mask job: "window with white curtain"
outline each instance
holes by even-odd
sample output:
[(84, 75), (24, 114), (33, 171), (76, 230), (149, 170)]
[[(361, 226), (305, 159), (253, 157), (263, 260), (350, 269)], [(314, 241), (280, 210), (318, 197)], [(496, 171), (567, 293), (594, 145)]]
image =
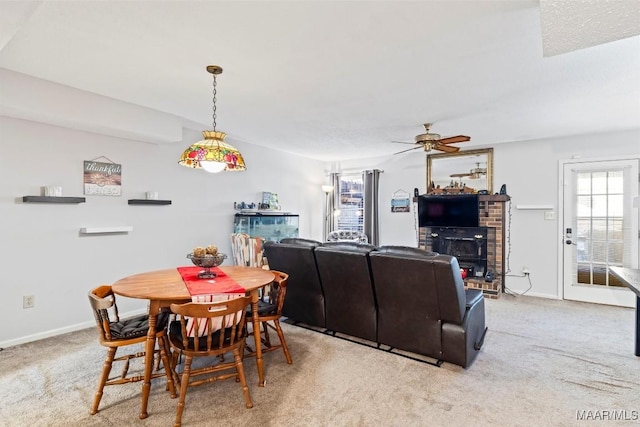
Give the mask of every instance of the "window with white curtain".
[(364, 188), (362, 174), (345, 174), (340, 176), (339, 200), (339, 204), (338, 208), (340, 212), (337, 218), (337, 229), (344, 230), (363, 231), (364, 227), (363, 221), (364, 217)]

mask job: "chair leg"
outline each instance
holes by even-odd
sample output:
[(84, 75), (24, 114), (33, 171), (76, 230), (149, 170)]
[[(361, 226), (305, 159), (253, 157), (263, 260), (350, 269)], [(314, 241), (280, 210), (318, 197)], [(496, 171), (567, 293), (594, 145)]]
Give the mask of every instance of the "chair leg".
[(248, 408), (252, 408), (253, 406), (251, 399), (249, 390), (247, 384), (243, 366), (242, 358), (239, 349), (235, 348), (233, 351), (237, 373), (241, 383), (247, 409)]
[(180, 356), (180, 352), (174, 350), (171, 354), (171, 368), (170, 368), (174, 383), (176, 387), (180, 387), (181, 381), (179, 376), (177, 372), (177, 368)]
[(177, 406), (176, 417), (174, 427), (181, 427), (181, 420), (184, 409), (187, 390), (191, 370), (192, 356), (186, 356), (184, 369), (182, 373), (182, 378), (180, 382), (181, 384), (180, 390), (179, 401)]
[[(168, 356), (172, 355), (171, 354), (171, 348), (170, 346), (168, 337), (166, 335), (160, 338), (160, 344), (164, 346), (165, 354)], [(170, 367), (164, 366), (165, 370)], [(163, 359), (163, 363), (164, 365), (164, 361)]]
[(278, 319), (275, 319), (274, 322), (275, 328), (279, 338), (288, 364), (292, 364), (292, 360), (289, 352), (283, 332), (280, 323)]
[(160, 352), (160, 357), (162, 361), (167, 379), (167, 385), (170, 392), (171, 399), (177, 397), (174, 384), (172, 372), (171, 365), (169, 358), (170, 353), (167, 353), (167, 349), (168, 345), (166, 336), (161, 336), (159, 344)]
[[(245, 325), (247, 336), (248, 337), (253, 337), (253, 324), (252, 320), (248, 316), (245, 321)], [(249, 354), (245, 355), (248, 357), (252, 356), (254, 352), (253, 348), (250, 346), (246, 344), (246, 341), (243, 347)], [(243, 357), (245, 357), (244, 352), (243, 353)]]
[(268, 325), (266, 321), (262, 322), (260, 323), (262, 323), (262, 327), (264, 331), (264, 341), (266, 348), (271, 347), (271, 344), (268, 329)]
[(100, 378), (98, 388), (95, 394), (93, 405), (90, 414), (93, 415), (97, 413), (103, 392), (104, 387), (108, 379), (112, 366), (113, 361), (116, 353), (117, 347), (109, 347)]
[[(170, 365), (168, 366), (165, 365), (164, 368), (166, 370), (171, 370), (171, 363), (172, 363), (171, 359), (172, 355), (171, 348), (169, 342), (168, 336), (164, 336), (159, 339), (160, 344), (164, 346), (165, 353), (167, 356)], [(163, 366), (164, 364), (164, 359), (163, 361)]]
[[(154, 351), (153, 362), (154, 364), (153, 371), (158, 372), (160, 369), (160, 365), (162, 358), (160, 351), (159, 351), (163, 344), (159, 343), (158, 350), (156, 351)], [(156, 352), (158, 357), (156, 359)]]
[(165, 344), (166, 352), (168, 356), (171, 356), (172, 352), (168, 336), (165, 336)]

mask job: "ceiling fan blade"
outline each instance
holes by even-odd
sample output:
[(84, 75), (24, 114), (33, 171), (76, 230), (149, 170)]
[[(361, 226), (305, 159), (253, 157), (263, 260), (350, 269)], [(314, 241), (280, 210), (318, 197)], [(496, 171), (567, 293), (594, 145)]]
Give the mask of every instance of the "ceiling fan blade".
[(449, 137), (441, 139), (438, 143), (444, 144), (448, 144), (460, 142), (465, 142), (470, 140), (470, 137), (462, 135), (458, 135), (458, 136)]
[(459, 177), (463, 177), (470, 176), (473, 174), (469, 173), (454, 173), (456, 174), (451, 174), (450, 177), (455, 177), (453, 178)]
[(422, 145), (415, 147), (405, 150), (394, 153), (392, 154), (394, 155), (399, 154), (410, 151), (417, 149), (422, 148)]
[(438, 144), (433, 147), (433, 148), (444, 152), (451, 153), (459, 151), (461, 149), (458, 147), (449, 146), (447, 145)]
[(414, 144), (416, 143), (412, 142), (408, 142), (396, 141), (389, 141), (392, 143), (407, 144), (415, 145)]

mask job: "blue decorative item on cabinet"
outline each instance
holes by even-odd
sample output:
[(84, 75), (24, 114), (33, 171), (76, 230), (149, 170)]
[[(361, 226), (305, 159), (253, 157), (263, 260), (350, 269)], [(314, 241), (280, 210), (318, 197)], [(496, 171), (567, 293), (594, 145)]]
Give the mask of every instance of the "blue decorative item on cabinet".
[(243, 233), (247, 234), (251, 237), (261, 237), (269, 241), (279, 242), (282, 238), (292, 238), (299, 237), (299, 215), (285, 212), (267, 212), (235, 213), (234, 233)]

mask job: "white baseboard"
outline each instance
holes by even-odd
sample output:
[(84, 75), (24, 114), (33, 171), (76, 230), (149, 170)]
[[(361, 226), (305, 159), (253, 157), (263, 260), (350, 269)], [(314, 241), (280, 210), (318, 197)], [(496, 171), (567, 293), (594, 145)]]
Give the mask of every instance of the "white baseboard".
[[(34, 334), (0, 342), (0, 348), (6, 348), (18, 345), (36, 341), (47, 338), (92, 327), (96, 325), (94, 320), (91, 320), (59, 328), (41, 332)], [(119, 315), (123, 319), (128, 317), (146, 313), (146, 309), (140, 309)]]

